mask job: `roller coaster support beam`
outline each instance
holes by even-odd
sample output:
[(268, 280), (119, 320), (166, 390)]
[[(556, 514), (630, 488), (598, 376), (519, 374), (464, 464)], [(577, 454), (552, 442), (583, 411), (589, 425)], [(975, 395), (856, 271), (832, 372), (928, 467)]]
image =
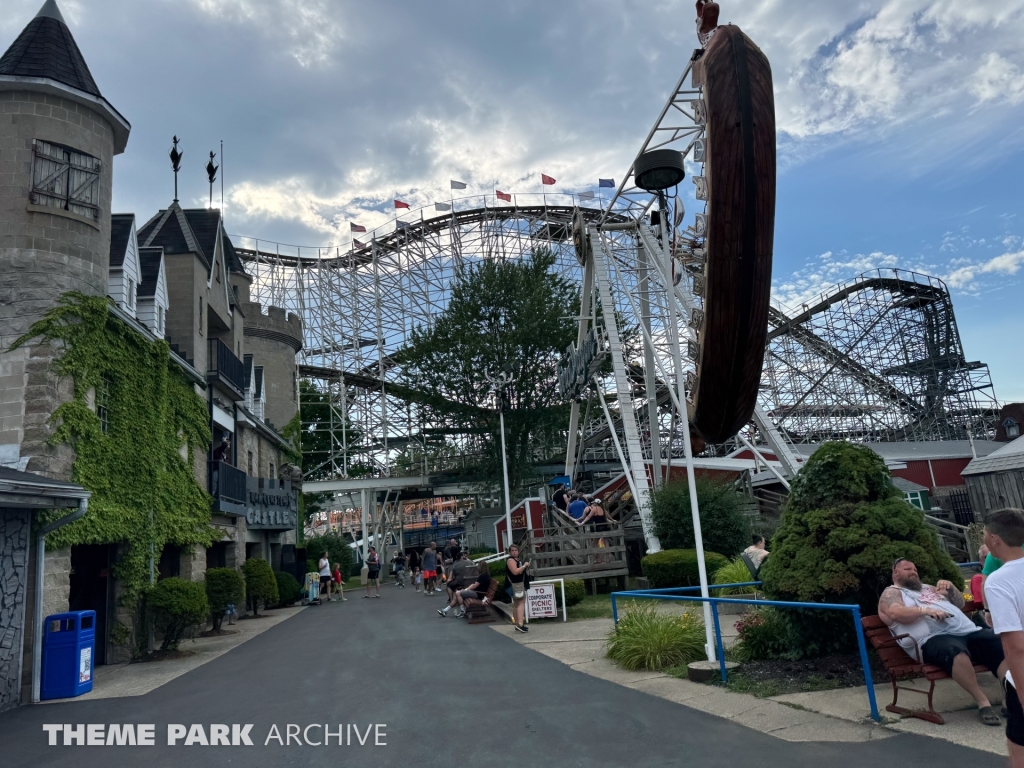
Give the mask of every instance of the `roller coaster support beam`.
[[(593, 274), (601, 301), (603, 318), (611, 357), (621, 419), (630, 467), (624, 467), (625, 472), (632, 476), (633, 482), (631, 487), (635, 487), (634, 498), (649, 553), (660, 552), (661, 546), (654, 529), (650, 506), (650, 486), (632, 401), (632, 387), (627, 374), (622, 346), (617, 326), (615, 303), (611, 287), (611, 258), (604, 239), (596, 227), (591, 224), (588, 228), (592, 249), (592, 256), (588, 261), (593, 263)], [(609, 421), (609, 427), (613, 432), (616, 426)]]
[[(594, 285), (594, 272), (593, 259), (588, 259), (583, 270), (583, 281), (576, 348), (580, 348), (586, 338), (593, 310), (592, 298)], [(573, 486), (576, 463), (576, 452), (579, 427), (580, 405), (579, 400), (574, 400), (571, 406), (570, 421), (566, 454), (565, 475), (569, 477), (570, 488)]]
[(787, 477), (791, 479), (795, 477), (800, 467), (796, 456), (780, 431), (764, 412), (760, 405), (754, 407), (753, 421), (779, 460)]
[(637, 245), (637, 260), (640, 268), (639, 303), (641, 326), (644, 331), (644, 350), (645, 386), (647, 394), (649, 431), (651, 436), (651, 453), (653, 469), (653, 482), (655, 489), (661, 486), (663, 482), (661, 459), (661, 439), (657, 400), (655, 366), (655, 354), (650, 339), (652, 330), (650, 312), (650, 269), (647, 252), (642, 246)]

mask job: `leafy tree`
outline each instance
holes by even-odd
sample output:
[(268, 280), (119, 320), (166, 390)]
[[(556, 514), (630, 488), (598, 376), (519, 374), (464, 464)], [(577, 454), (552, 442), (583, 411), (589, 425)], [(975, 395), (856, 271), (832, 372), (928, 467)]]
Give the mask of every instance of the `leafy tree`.
[(229, 604), (241, 606), (244, 598), (244, 583), (242, 577), (235, 569), (225, 568), (211, 568), (206, 571), (205, 578), (205, 588), (215, 631), (219, 631)]
[(483, 446), (485, 459), (480, 469), (485, 477), (496, 480), (501, 477), (501, 455), (498, 413), (494, 410), (488, 374), (493, 376), (510, 367), (515, 370), (515, 379), (503, 393), (510, 485), (520, 489), (536, 455), (552, 445), (565, 427), (568, 409), (557, 394), (557, 361), (575, 337), (577, 324), (572, 318), (579, 310), (578, 286), (555, 271), (555, 256), (549, 249), (540, 249), (522, 261), (488, 259), (460, 269), (451, 283), (449, 305), (430, 327), (415, 329), (410, 345), (399, 355), (416, 399), (424, 405), (429, 419), (466, 430), (482, 429), (488, 437)]
[[(773, 539), (771, 554), (760, 571), (766, 594), (780, 600), (858, 604), (864, 616), (876, 613), (878, 596), (891, 582), (892, 564), (896, 558), (907, 557), (916, 564), (923, 582), (933, 583), (943, 578), (962, 588), (963, 580), (955, 563), (940, 547), (935, 533), (924, 521), (923, 512), (905, 501), (895, 487), (882, 459), (867, 447), (843, 442), (829, 442), (818, 448), (794, 479), (780, 527)], [(787, 614), (796, 627), (803, 655), (849, 649), (854, 638), (848, 614), (788, 610)]]
[(155, 629), (163, 634), (162, 651), (175, 650), (189, 629), (205, 622), (210, 611), (204, 586), (196, 582), (191, 582), (174, 576), (160, 581), (147, 594), (147, 608), (153, 619)]
[[(738, 555), (750, 542), (749, 522), (740, 508), (744, 497), (729, 484), (698, 475), (696, 485), (704, 550), (719, 553), (728, 558)], [(655, 530), (664, 549), (694, 549), (695, 542), (688, 483), (684, 481), (673, 481), (666, 484), (651, 494), (651, 504)]]
[(271, 607), (278, 604), (280, 600), (276, 578), (270, 564), (262, 558), (249, 558), (243, 565), (242, 570), (244, 575), (246, 596), (254, 615), (258, 615), (258, 607), (261, 602), (265, 607)]
[(339, 563), (343, 578), (347, 578), (352, 572), (355, 562), (355, 558), (349, 540), (334, 533), (330, 533), (313, 537), (306, 540), (307, 566), (307, 572), (319, 571), (317, 564), (323, 552), (327, 550), (332, 569), (334, 563)]

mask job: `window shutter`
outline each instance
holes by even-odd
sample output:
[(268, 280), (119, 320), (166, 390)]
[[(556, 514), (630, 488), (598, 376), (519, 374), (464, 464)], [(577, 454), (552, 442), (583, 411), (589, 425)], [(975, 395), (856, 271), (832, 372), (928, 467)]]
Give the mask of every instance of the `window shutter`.
[(33, 186), (30, 199), (34, 204), (68, 211), (95, 221), (98, 217), (100, 161), (92, 156), (39, 140), (34, 140), (34, 151)]
[(69, 185), (68, 210), (96, 221), (99, 207), (99, 181), (100, 161), (88, 155), (68, 150), (69, 164)]

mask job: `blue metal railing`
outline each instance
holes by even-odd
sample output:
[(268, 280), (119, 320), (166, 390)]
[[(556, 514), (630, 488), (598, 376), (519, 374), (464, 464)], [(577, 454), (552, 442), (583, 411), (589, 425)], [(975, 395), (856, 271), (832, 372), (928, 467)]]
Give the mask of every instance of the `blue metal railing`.
[[(698, 591), (701, 587), (679, 587), (647, 590), (612, 592), (611, 599), (614, 623), (618, 624), (617, 597), (691, 602), (710, 603), (713, 620), (718, 661), (722, 683), (728, 680), (719, 618), (717, 610), (717, 603), (780, 607), (790, 609), (838, 610), (851, 612), (854, 625), (872, 719), (878, 722), (881, 718), (878, 710), (862, 624), (859, 605), (778, 601), (749, 598), (733, 598), (692, 596), (673, 593)], [(761, 581), (718, 585), (710, 585), (710, 591), (728, 588), (761, 586)]]

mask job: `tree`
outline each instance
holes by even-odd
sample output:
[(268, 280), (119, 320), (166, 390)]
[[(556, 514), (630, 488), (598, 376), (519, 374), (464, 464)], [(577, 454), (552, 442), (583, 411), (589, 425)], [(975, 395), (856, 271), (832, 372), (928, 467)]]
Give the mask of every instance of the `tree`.
[[(878, 597), (891, 582), (893, 560), (904, 556), (914, 562), (925, 584), (946, 578), (960, 589), (964, 583), (957, 566), (940, 547), (936, 534), (924, 521), (923, 512), (902, 499), (882, 459), (867, 447), (843, 442), (829, 442), (821, 446), (802, 468), (793, 482), (780, 527), (773, 539), (772, 551), (761, 570), (765, 593), (773, 599), (809, 602), (857, 603), (864, 615), (876, 614)], [(804, 655), (850, 648), (853, 637), (848, 613), (791, 611), (787, 614), (796, 626)]]
[(213, 623), (213, 631), (219, 631), (229, 604), (241, 606), (244, 596), (244, 583), (241, 576), (235, 569), (225, 568), (211, 568), (206, 571), (205, 578), (205, 588)]
[[(750, 530), (748, 522), (741, 509), (742, 496), (728, 483), (721, 483), (706, 477), (696, 477), (696, 485), (703, 543), (705, 552), (716, 552), (728, 558), (738, 555), (749, 543)], [(688, 485), (687, 481), (673, 481), (666, 484), (651, 494), (651, 505), (656, 534), (665, 549), (689, 550), (696, 548)]]
[(311, 537), (306, 542), (307, 572), (319, 571), (318, 562), (324, 551), (328, 551), (328, 555), (332, 568), (334, 563), (338, 563), (344, 579), (351, 575), (355, 559), (349, 540), (333, 532), (323, 535)]
[(540, 249), (522, 261), (488, 259), (456, 271), (448, 306), (430, 327), (415, 329), (410, 345), (399, 355), (416, 399), (422, 403), (431, 419), (470, 431), (480, 427), (487, 436), (482, 474), (489, 479), (501, 478), (499, 421), (487, 375), (495, 375), (508, 367), (515, 369), (515, 379), (503, 393), (510, 486), (519, 489), (530, 471), (535, 456), (554, 444), (566, 424), (568, 408), (557, 394), (557, 361), (575, 337), (577, 325), (572, 316), (579, 312), (579, 291), (575, 284), (555, 271), (555, 255), (548, 249)]

